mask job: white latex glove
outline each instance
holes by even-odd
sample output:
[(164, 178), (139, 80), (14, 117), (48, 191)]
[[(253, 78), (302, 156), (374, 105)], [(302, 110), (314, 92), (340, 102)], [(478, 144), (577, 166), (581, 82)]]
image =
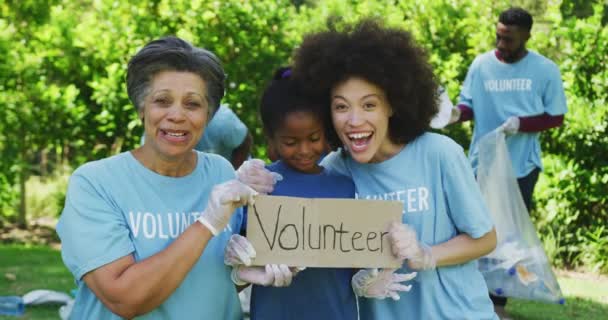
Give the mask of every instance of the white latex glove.
[(499, 130), (501, 130), (507, 135), (511, 135), (516, 134), (519, 130), (520, 125), (520, 121), (518, 117), (514, 116), (512, 116), (507, 119), (499, 128)]
[(448, 122), (448, 126), (450, 124), (457, 123), (461, 116), (461, 110), (457, 107), (452, 107), (451, 109), (451, 113), (450, 118)]
[(277, 181), (283, 180), (280, 174), (267, 170), (263, 161), (259, 159), (251, 159), (245, 161), (237, 170), (236, 172), (238, 180), (249, 186), (261, 194), (266, 194), (272, 192)]
[(431, 248), (423, 243), (417, 240), (416, 233), (414, 229), (407, 225), (402, 223), (392, 223), (389, 229), (389, 239), (392, 251), (395, 256), (402, 261), (404, 260), (408, 260), (408, 266), (413, 269), (418, 270), (423, 270), (434, 269), (436, 266), (436, 261), (432, 254)]
[(237, 208), (246, 204), (253, 204), (255, 195), (258, 193), (246, 185), (236, 180), (231, 180), (214, 186), (209, 196), (207, 206), (200, 216), (197, 220), (209, 229), (214, 236), (220, 233), (226, 226), (229, 222), (232, 215)]
[(252, 261), (256, 255), (256, 251), (248, 240), (248, 239), (238, 234), (233, 234), (226, 245), (224, 258), (224, 262), (226, 265), (235, 266), (241, 265), (250, 266)]
[(451, 123), (453, 110), (454, 108), (453, 104), (451, 101), (445, 88), (439, 86), (439, 99), (438, 103), (439, 107), (438, 113), (432, 118), (430, 124), (431, 128), (440, 129)]
[(404, 274), (395, 273), (396, 269), (384, 269), (380, 271), (376, 268), (372, 269), (366, 269), (358, 271), (353, 277), (351, 283), (354, 291), (357, 296), (370, 298), (383, 299), (390, 297), (394, 300), (400, 300), (399, 292), (407, 292), (411, 290), (411, 285), (405, 285), (401, 283), (415, 278), (414, 277), (418, 274), (415, 272)]
[(290, 285), (294, 276), (298, 273), (299, 269), (295, 267), (289, 267), (283, 264), (269, 264), (264, 267), (258, 266), (245, 266), (239, 265), (233, 268), (231, 275), (232, 281), (237, 285), (243, 285), (250, 283), (264, 286), (285, 287)]

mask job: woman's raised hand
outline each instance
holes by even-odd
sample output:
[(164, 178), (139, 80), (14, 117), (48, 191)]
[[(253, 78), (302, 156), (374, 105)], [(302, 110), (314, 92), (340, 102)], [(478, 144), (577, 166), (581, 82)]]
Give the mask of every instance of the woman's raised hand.
[(247, 204), (253, 204), (255, 195), (258, 193), (248, 186), (237, 180), (230, 180), (214, 186), (209, 196), (207, 206), (198, 219), (198, 221), (207, 227), (211, 231), (214, 236), (220, 233), (226, 226), (229, 222), (232, 215), (237, 208)]

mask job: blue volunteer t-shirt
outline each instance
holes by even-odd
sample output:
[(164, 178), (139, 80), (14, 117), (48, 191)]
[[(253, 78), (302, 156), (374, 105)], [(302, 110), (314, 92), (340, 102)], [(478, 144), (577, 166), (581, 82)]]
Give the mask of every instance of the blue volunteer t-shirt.
[[(472, 165), (475, 171), (478, 163), (478, 142), (483, 136), (497, 128), (511, 116), (518, 116), (522, 117), (541, 115), (546, 112), (550, 115), (562, 115), (568, 111), (559, 68), (552, 61), (533, 51), (529, 51), (526, 56), (516, 63), (506, 63), (499, 61), (493, 50), (477, 57), (470, 66), (461, 91), (459, 104), (466, 105), (473, 109), (475, 125), (469, 153)], [(520, 132), (507, 137), (506, 141), (512, 163), (517, 177), (524, 177), (537, 167), (542, 169), (541, 158), (541, 151), (538, 132), (532, 133)]]
[[(353, 269), (343, 268), (308, 268), (296, 274), (290, 286), (278, 288), (254, 285), (251, 294), (251, 320), (283, 320), (336, 319), (353, 320), (358, 318), (357, 311), (356, 298), (350, 284), (354, 273)], [(354, 185), (351, 179), (332, 173), (325, 169), (320, 174), (307, 174), (296, 171), (290, 168), (280, 160), (267, 167), (271, 171), (280, 173), (284, 179), (277, 183), (271, 195), (290, 196), (312, 198), (353, 198), (355, 193)]]
[(247, 127), (229, 107), (221, 105), (205, 129), (204, 133), (195, 148), (200, 151), (218, 154), (231, 161), (233, 150), (243, 143), (247, 133)]
[[(62, 243), (62, 255), (64, 262), (77, 281), (78, 291), (71, 319), (121, 319), (107, 309), (82, 280), (83, 275), (104, 265), (131, 254), (138, 262), (167, 248), (190, 224), (194, 223), (206, 206), (209, 195), (213, 186), (234, 178), (234, 171), (229, 162), (217, 155), (198, 153), (198, 161), (195, 170), (187, 176), (175, 178), (160, 175), (143, 166), (129, 151), (109, 158), (88, 163), (77, 169), (70, 179), (64, 208), (56, 228)], [(137, 319), (241, 319), (242, 315), (238, 296), (230, 277), (230, 268), (223, 263), (224, 248), (231, 235), (240, 229), (243, 211), (239, 208), (223, 232), (209, 241), (201, 257), (178, 288), (157, 308)]]
[[(398, 200), (403, 202), (403, 221), (415, 229), (419, 241), (431, 246), (445, 242), (464, 232), (474, 238), (479, 238), (492, 230), (493, 224), (467, 160), (460, 146), (447, 137), (432, 133), (425, 133), (404, 147), (398, 154), (380, 163), (360, 164), (341, 152), (334, 152), (328, 155), (321, 164), (327, 168), (353, 178), (359, 199), (388, 200)], [(419, 271), (417, 277), (408, 283), (413, 285), (411, 291), (402, 294), (400, 301), (359, 298), (361, 319), (496, 319), (484, 279), (477, 267), (477, 260), (461, 264), (442, 267), (426, 271)], [(396, 272), (406, 273), (413, 272), (405, 266)]]

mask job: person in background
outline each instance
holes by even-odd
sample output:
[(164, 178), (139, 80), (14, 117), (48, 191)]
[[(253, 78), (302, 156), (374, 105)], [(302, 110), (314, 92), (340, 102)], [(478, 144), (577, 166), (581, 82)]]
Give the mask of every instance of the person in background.
[[(516, 174), (521, 194), (529, 212), (533, 205), (533, 194), (542, 166), (541, 161), (540, 132), (562, 125), (567, 106), (559, 68), (554, 62), (539, 54), (526, 48), (533, 22), (532, 16), (523, 9), (515, 7), (505, 10), (500, 14), (496, 28), (496, 48), (476, 57), (470, 66), (461, 91), (459, 102), (452, 115), (451, 122), (460, 122), (473, 119), (475, 122), (469, 155), (474, 171), (477, 167), (477, 144), (482, 137), (493, 130), (503, 130), (507, 137), (506, 142), (512, 164)], [(505, 315), (504, 308), (507, 300), (503, 297), (491, 296), (498, 314)]]
[(230, 108), (226, 105), (220, 105), (219, 109), (207, 127), (203, 135), (195, 147), (196, 150), (218, 154), (229, 160), (236, 170), (244, 161), (250, 157), (253, 139), (246, 126)]
[(57, 232), (61, 240), (63, 261), (75, 277), (78, 288), (71, 319), (192, 319), (243, 319), (236, 289), (230, 278), (231, 268), (224, 264), (223, 253), (227, 242), (232, 234), (239, 231), (242, 218), (240, 206), (252, 202), (255, 191), (236, 180), (234, 170), (228, 161), (217, 155), (198, 152), (193, 149), (217, 109), (224, 94), (224, 70), (214, 54), (176, 37), (165, 37), (148, 43), (130, 59), (127, 72), (127, 92), (145, 126), (145, 143), (138, 148), (107, 158), (87, 163), (77, 169), (70, 178), (64, 208), (57, 224)]
[[(387, 231), (393, 253), (403, 264), (398, 271), (369, 269), (358, 271), (352, 278), (352, 286), (359, 299), (360, 319), (496, 319), (484, 279), (477, 267), (476, 259), (492, 251), (496, 244), (496, 234), (487, 208), (468, 162), (461, 147), (448, 137), (430, 132), (430, 120), (438, 111), (438, 86), (424, 50), (417, 44), (410, 33), (399, 29), (388, 28), (373, 20), (364, 20), (354, 25), (347, 25), (342, 32), (335, 29), (307, 35), (295, 54), (293, 76), (311, 95), (324, 97), (323, 111), (331, 116), (329, 136), (330, 145), (342, 145), (341, 150), (326, 155), (321, 164), (324, 168), (353, 178), (359, 199), (387, 199), (403, 201), (402, 223), (394, 223)], [(251, 160), (245, 162), (237, 172), (238, 179), (259, 190), (272, 189), (273, 176)], [(419, 273), (411, 282), (411, 292), (399, 294), (410, 289), (400, 284), (399, 277), (411, 272)]]
[[(322, 102), (304, 94), (295, 82), (291, 80), (291, 69), (281, 68), (276, 71), (273, 79), (264, 91), (260, 107), (260, 113), (264, 132), (270, 145), (276, 152), (278, 160), (267, 167), (271, 171), (281, 175), (284, 179), (278, 182), (270, 195), (274, 195), (313, 198), (353, 198), (355, 194), (355, 187), (351, 179), (326, 169), (318, 164), (319, 160), (326, 152), (326, 131), (330, 120), (323, 111), (324, 106)], [(255, 256), (255, 251), (247, 239), (239, 235), (233, 235), (227, 247), (226, 262), (234, 267), (236, 284), (254, 283), (251, 294), (251, 319), (277, 320), (282, 319), (358, 319), (356, 296), (353, 292), (350, 283), (355, 270), (346, 268), (308, 268), (299, 272), (288, 287), (282, 288), (267, 287), (268, 283), (251, 276), (255, 272), (261, 272), (262, 267), (251, 267), (247, 266)]]

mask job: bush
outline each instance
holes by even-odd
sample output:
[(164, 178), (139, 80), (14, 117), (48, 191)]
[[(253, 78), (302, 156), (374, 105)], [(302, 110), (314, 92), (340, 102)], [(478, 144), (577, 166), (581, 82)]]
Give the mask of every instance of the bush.
[(68, 171), (59, 170), (49, 177), (31, 176), (27, 183), (27, 189), (28, 191), (26, 200), (28, 211), (28, 219), (34, 219), (42, 217), (58, 217), (63, 209), (69, 177)]
[(16, 189), (3, 174), (0, 173), (0, 227), (1, 227), (9, 222), (14, 222), (14, 218), (16, 217), (16, 211), (18, 196), (17, 190)]
[(545, 36), (540, 42), (544, 48), (558, 63), (562, 71), (569, 109), (562, 127), (542, 134), (542, 145), (546, 155), (542, 158), (546, 169), (540, 178), (536, 194), (537, 210), (535, 214), (538, 224), (540, 234), (547, 234), (551, 231), (560, 241), (561, 249), (555, 258), (570, 266), (585, 266), (596, 271), (607, 272), (608, 252), (599, 249), (601, 245), (605, 246), (607, 237), (608, 205), (606, 194), (608, 182), (608, 160), (605, 156), (608, 143), (607, 129), (608, 123), (608, 93), (605, 88), (608, 81), (608, 71), (605, 67), (606, 59), (608, 55), (608, 29), (601, 19), (605, 16), (605, 6), (595, 5), (593, 14), (585, 18), (570, 18), (564, 21), (558, 19), (553, 27), (556, 31)]

